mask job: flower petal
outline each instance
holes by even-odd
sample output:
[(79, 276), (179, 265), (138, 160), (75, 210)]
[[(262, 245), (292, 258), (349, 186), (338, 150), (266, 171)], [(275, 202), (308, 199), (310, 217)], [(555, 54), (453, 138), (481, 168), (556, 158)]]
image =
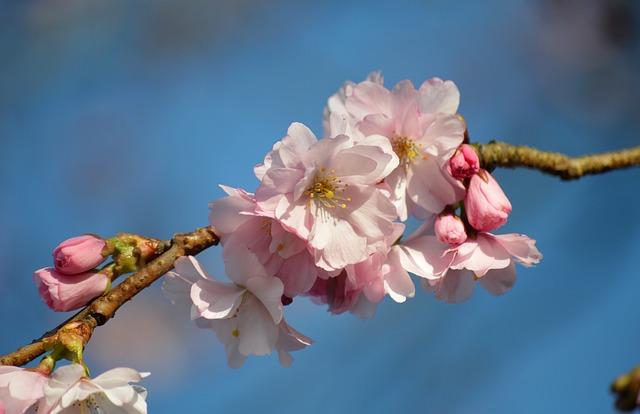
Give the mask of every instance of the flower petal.
[(491, 293), (496, 296), (501, 295), (509, 291), (514, 286), (516, 279), (515, 262), (512, 261), (508, 266), (502, 269), (496, 269), (488, 271), (484, 276), (479, 279), (482, 286)]
[(265, 307), (273, 319), (274, 323), (278, 324), (282, 320), (283, 312), (282, 298), (283, 292), (283, 283), (277, 277), (253, 277), (248, 280), (246, 287)]
[(278, 337), (278, 328), (269, 312), (254, 296), (249, 296), (241, 308), (238, 317), (238, 324), (237, 333), (239, 341), (238, 352), (243, 355), (266, 355), (272, 352)]
[(192, 285), (190, 295), (192, 301), (198, 312), (194, 316), (201, 317), (207, 319), (221, 319), (233, 316), (240, 305), (245, 288), (234, 284), (225, 283), (208, 279), (202, 279)]

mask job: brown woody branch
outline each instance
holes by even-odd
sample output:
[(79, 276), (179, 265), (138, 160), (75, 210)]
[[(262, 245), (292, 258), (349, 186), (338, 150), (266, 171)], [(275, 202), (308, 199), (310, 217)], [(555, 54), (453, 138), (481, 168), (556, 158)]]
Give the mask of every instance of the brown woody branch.
[(560, 153), (541, 151), (531, 147), (511, 145), (503, 142), (491, 142), (487, 144), (473, 144), (479, 156), (483, 168), (491, 170), (497, 167), (515, 168), (522, 167), (534, 169), (559, 177), (564, 180), (571, 180), (580, 178), (584, 176), (603, 173), (608, 171), (636, 166), (640, 166), (640, 146), (617, 151), (578, 157), (569, 157)]
[(138, 271), (127, 278), (121, 283), (106, 294), (94, 300), (84, 309), (59, 327), (49, 332), (42, 337), (10, 354), (0, 357), (0, 365), (8, 365), (21, 366), (33, 360), (44, 353), (52, 342), (55, 342), (60, 331), (78, 330), (78, 335), (85, 339), (85, 343), (88, 341), (94, 328), (104, 324), (113, 317), (118, 309), (137, 294), (173, 268), (175, 261), (180, 257), (187, 255), (196, 255), (207, 248), (217, 244), (219, 239), (211, 227), (204, 227), (191, 232), (174, 236), (170, 248)]

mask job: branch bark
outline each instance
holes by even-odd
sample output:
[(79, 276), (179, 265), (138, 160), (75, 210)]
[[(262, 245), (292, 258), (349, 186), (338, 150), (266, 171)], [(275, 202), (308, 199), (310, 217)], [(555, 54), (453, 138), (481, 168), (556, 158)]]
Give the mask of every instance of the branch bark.
[(511, 168), (522, 167), (534, 169), (559, 177), (564, 180), (573, 180), (588, 175), (598, 174), (613, 170), (628, 168), (634, 166), (640, 166), (640, 146), (617, 151), (577, 157), (569, 157), (560, 153), (548, 152), (525, 146), (516, 146), (501, 142), (491, 142), (487, 144), (473, 144), (479, 156), (482, 165), (485, 169), (492, 170), (496, 167), (502, 167)]
[(128, 301), (163, 275), (172, 269), (176, 260), (180, 257), (188, 255), (196, 255), (207, 248), (218, 244), (219, 239), (212, 228), (206, 227), (191, 232), (174, 236), (171, 247), (137, 272), (128, 277), (121, 283), (106, 294), (94, 300), (84, 309), (61, 326), (49, 332), (42, 337), (12, 353), (0, 357), (0, 365), (6, 365), (21, 366), (33, 360), (44, 353), (47, 349), (47, 345), (56, 339), (56, 335), (63, 329), (72, 330), (82, 329), (82, 336), (88, 341), (94, 328), (105, 324), (109, 319), (113, 318), (117, 310)]

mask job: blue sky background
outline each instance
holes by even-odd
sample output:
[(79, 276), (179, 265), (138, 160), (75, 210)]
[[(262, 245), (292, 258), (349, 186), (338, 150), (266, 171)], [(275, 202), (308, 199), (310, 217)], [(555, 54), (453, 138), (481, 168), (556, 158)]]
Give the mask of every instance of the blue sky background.
[[(39, 299), (30, 274), (34, 269), (50, 265), (52, 248), (64, 238), (91, 231), (108, 237), (122, 230), (163, 238), (207, 224), (207, 202), (220, 196), (219, 183), (255, 190), (252, 168), (293, 121), (302, 121), (320, 134), (324, 101), (347, 79), (360, 80), (371, 70), (382, 69), (388, 86), (407, 77), (417, 84), (432, 76), (455, 80), (463, 95), (460, 110), (468, 120), (472, 141), (498, 139), (576, 155), (640, 145), (639, 6), (630, 1), (352, 1), (140, 1), (25, 0), (0, 2), (0, 293), (0, 354), (15, 349), (66, 317), (48, 311)], [(350, 315), (332, 316), (303, 298), (286, 310), (290, 324), (317, 340), (312, 348), (296, 353), (293, 368), (281, 369), (275, 356), (250, 359), (242, 370), (228, 369), (223, 349), (211, 333), (200, 331), (162, 297), (158, 283), (120, 310), (115, 320), (97, 331), (86, 353), (94, 374), (122, 364), (153, 373), (148, 380), (150, 413), (193, 412), (390, 412), (471, 413), (612, 412), (609, 381), (640, 361), (640, 315), (638, 311), (640, 235), (640, 168), (566, 183), (530, 170), (499, 170), (495, 174), (513, 203), (513, 212), (504, 232), (522, 232), (536, 239), (545, 257), (536, 269), (519, 268), (515, 290), (497, 299), (480, 290), (466, 304), (446, 305), (422, 292), (402, 306), (385, 300), (373, 320), (363, 322)], [(212, 274), (223, 275), (219, 250), (208, 251), (200, 256)]]

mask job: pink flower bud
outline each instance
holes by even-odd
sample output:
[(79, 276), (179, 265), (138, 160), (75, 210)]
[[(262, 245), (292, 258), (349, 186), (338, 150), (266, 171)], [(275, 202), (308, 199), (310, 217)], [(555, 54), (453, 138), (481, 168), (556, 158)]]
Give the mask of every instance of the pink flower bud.
[(455, 178), (458, 179), (470, 178), (480, 170), (480, 166), (479, 159), (473, 147), (467, 144), (462, 144), (451, 158), (449, 162), (449, 167), (451, 175)]
[(91, 270), (104, 261), (104, 257), (102, 252), (106, 244), (104, 240), (91, 235), (83, 235), (66, 240), (57, 246), (53, 253), (55, 266), (57, 270), (63, 273), (73, 275)]
[(485, 170), (480, 170), (480, 172), (472, 177), (467, 192), (464, 202), (467, 218), (472, 227), (480, 231), (491, 231), (496, 229), (503, 225), (507, 220), (508, 216), (512, 210), (512, 206), (496, 180)]
[(109, 283), (109, 279), (105, 274), (89, 272), (73, 275), (67, 275), (59, 272), (53, 268), (44, 268), (34, 272), (34, 280), (41, 296), (44, 301), (49, 307), (55, 311), (68, 311), (80, 308), (87, 304), (88, 302), (104, 293)]
[(463, 243), (468, 238), (462, 220), (458, 217), (452, 214), (444, 214), (438, 216), (435, 221), (434, 228), (435, 234), (440, 242), (452, 245), (457, 245)]

